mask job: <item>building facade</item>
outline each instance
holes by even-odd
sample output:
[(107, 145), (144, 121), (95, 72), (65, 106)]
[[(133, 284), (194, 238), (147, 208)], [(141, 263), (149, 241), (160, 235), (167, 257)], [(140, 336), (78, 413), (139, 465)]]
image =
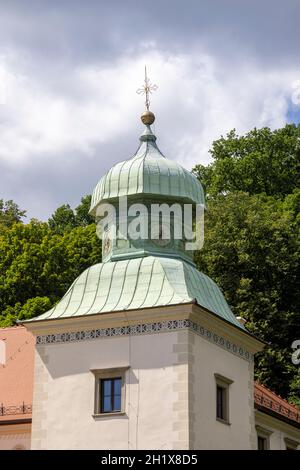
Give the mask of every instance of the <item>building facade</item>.
[[(265, 447), (281, 448), (283, 442), (295, 447), (300, 441), (299, 421), (285, 422), (266, 413), (265, 409), (254, 407), (254, 354), (263, 348), (263, 344), (249, 333), (232, 312), (218, 286), (195, 267), (192, 251), (187, 250), (183, 239), (178, 240), (172, 235), (175, 227), (182, 223), (176, 214), (171, 220), (171, 236), (160, 236), (167, 229), (160, 218), (144, 223), (151, 236), (140, 239), (111, 236), (107, 228), (103, 230), (102, 249), (102, 263), (92, 266), (79, 276), (59, 303), (48, 312), (24, 324), (36, 339), (31, 449), (254, 449)], [(97, 184), (92, 197), (91, 213), (97, 217), (109, 203), (114, 209), (116, 234), (124, 221), (119, 202), (124, 196), (128, 205), (128, 222), (141, 202), (148, 208), (154, 204), (195, 204), (204, 206), (204, 192), (197, 178), (175, 162), (165, 158), (158, 148), (150, 126), (155, 116), (148, 110), (142, 117), (145, 128), (139, 148), (132, 158), (115, 165)], [(159, 240), (151, 235), (155, 231), (159, 233)]]
[(8, 449), (21, 450), (27, 450), (31, 448), (31, 433), (33, 386), (34, 354), (34, 338), (25, 328), (21, 327), (0, 328), (0, 450)]

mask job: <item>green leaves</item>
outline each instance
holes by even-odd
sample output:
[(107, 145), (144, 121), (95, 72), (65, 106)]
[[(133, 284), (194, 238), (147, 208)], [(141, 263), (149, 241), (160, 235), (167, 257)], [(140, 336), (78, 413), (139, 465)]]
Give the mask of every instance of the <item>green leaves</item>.
[(9, 228), (15, 223), (19, 222), (23, 219), (22, 218), (26, 217), (26, 211), (22, 210), (19, 209), (18, 205), (11, 200), (6, 201), (6, 202), (2, 199), (0, 199), (0, 233), (2, 232), (5, 227)]
[(7, 326), (13, 323), (18, 318), (29, 318), (45, 312), (61, 298), (78, 275), (85, 269), (93, 264), (101, 261), (101, 241), (97, 238), (94, 224), (84, 227), (76, 227), (61, 233), (53, 232), (48, 224), (33, 220), (28, 224), (15, 224), (0, 235), (0, 326)]
[(300, 314), (298, 277), (299, 267), (299, 219), (298, 206), (300, 193), (299, 189), (282, 200), (264, 194), (250, 195), (244, 192), (232, 192), (222, 196), (217, 196), (209, 200), (205, 223), (205, 240), (203, 249), (197, 255), (197, 264), (199, 268), (213, 278), (222, 289), (235, 314), (244, 317), (247, 321), (247, 328), (271, 346), (257, 357), (257, 377), (266, 384), (285, 397), (296, 394), (290, 388), (297, 369), (291, 362), (291, 345), (294, 340), (300, 338)]
[(67, 231), (79, 226), (85, 227), (93, 223), (93, 218), (89, 214), (89, 210), (91, 202), (91, 195), (87, 195), (82, 197), (80, 205), (76, 207), (75, 212), (71, 208), (69, 204), (63, 205), (57, 209), (48, 221), (50, 229), (56, 233), (61, 234), (65, 231)]
[(9, 306), (3, 310), (0, 316), (0, 323), (2, 327), (9, 326), (14, 323), (18, 320), (26, 320), (39, 315), (50, 309), (52, 305), (51, 300), (47, 297), (35, 297), (27, 300), (23, 305), (18, 301), (13, 307)]
[(299, 188), (300, 154), (300, 125), (288, 124), (284, 128), (272, 131), (268, 128), (256, 129), (249, 132), (244, 136), (238, 136), (234, 130), (229, 133), (226, 138), (222, 137), (213, 143), (211, 152), (214, 162), (206, 167), (198, 164), (193, 170), (203, 184), (208, 195), (213, 196), (235, 191), (243, 191), (253, 194), (263, 193), (279, 197), (283, 197)]
[(205, 186), (208, 197), (208, 209), (205, 222), (205, 239), (204, 248), (197, 256), (198, 267), (209, 275), (219, 284), (235, 314), (244, 317), (247, 321), (248, 329), (271, 345), (257, 356), (257, 378), (282, 395), (300, 403), (299, 370), (291, 361), (291, 345), (294, 339), (300, 339), (299, 270), (299, 221), (300, 196), (299, 183), (300, 125), (287, 125), (283, 128), (273, 131), (267, 128), (252, 130), (244, 136), (238, 136), (234, 130), (227, 135), (214, 142), (211, 151), (214, 161), (208, 167), (196, 166), (193, 170)]

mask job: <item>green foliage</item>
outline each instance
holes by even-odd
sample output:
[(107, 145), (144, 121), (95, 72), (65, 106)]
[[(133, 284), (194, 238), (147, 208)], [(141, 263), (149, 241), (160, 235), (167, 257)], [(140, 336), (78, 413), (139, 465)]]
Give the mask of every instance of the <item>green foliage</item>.
[(54, 213), (48, 221), (49, 226), (55, 233), (61, 234), (65, 231), (70, 230), (78, 226), (86, 227), (94, 222), (93, 217), (89, 215), (89, 210), (91, 202), (91, 195), (87, 195), (81, 198), (81, 204), (76, 207), (75, 211), (71, 208), (69, 204), (65, 204), (59, 207)]
[(13, 307), (9, 306), (3, 310), (0, 316), (0, 325), (3, 327), (9, 326), (14, 323), (18, 320), (26, 320), (32, 318), (41, 314), (45, 312), (51, 308), (52, 304), (48, 297), (35, 297), (27, 300), (23, 305), (18, 301)]
[(75, 212), (76, 210), (76, 221), (78, 225), (82, 226), (86, 226), (94, 222), (94, 218), (90, 215), (89, 216), (89, 211), (91, 204), (91, 195), (87, 195), (83, 197), (82, 196), (80, 205), (76, 207)]
[(54, 232), (62, 234), (66, 230), (70, 230), (76, 226), (76, 218), (74, 212), (71, 208), (69, 204), (65, 204), (56, 209), (56, 210), (52, 216), (48, 221), (49, 226)]
[(5, 201), (2, 199), (0, 199), (0, 230), (1, 232), (1, 228), (6, 227), (10, 227), (15, 223), (21, 222), (22, 218), (24, 218), (26, 213), (26, 211), (22, 210), (19, 209), (18, 205), (11, 200)]
[(213, 161), (209, 166), (197, 165), (193, 170), (205, 187), (208, 197), (208, 209), (205, 222), (205, 242), (203, 250), (197, 254), (197, 266), (208, 274), (219, 284), (235, 314), (243, 317), (247, 320), (246, 327), (268, 344), (264, 351), (256, 356), (256, 378), (278, 393), (296, 403), (300, 404), (300, 391), (299, 368), (291, 363), (292, 341), (300, 338), (299, 280), (299, 215), (300, 201), (299, 178), (300, 136), (300, 125), (287, 125), (283, 128), (273, 131), (267, 128), (252, 130), (244, 136), (238, 136), (234, 130), (227, 135), (214, 142), (211, 151)]
[[(97, 238), (94, 224), (84, 227), (76, 227), (57, 234), (45, 223), (33, 220), (28, 224), (14, 224), (11, 228), (4, 231), (0, 236), (0, 326), (11, 324), (18, 318), (28, 318), (31, 314), (34, 316), (43, 311), (42, 307), (49, 308), (62, 297), (75, 278), (85, 269), (93, 264), (101, 261), (101, 241)], [(49, 302), (43, 305), (40, 299), (37, 304), (33, 303), (36, 298), (41, 299), (47, 298)]]
[(206, 167), (198, 164), (193, 170), (203, 184), (209, 197), (234, 191), (244, 191), (253, 194), (263, 193), (281, 197), (291, 193), (299, 187), (300, 133), (300, 126), (288, 124), (284, 128), (272, 131), (268, 128), (256, 129), (249, 132), (244, 136), (238, 136), (233, 129), (226, 138), (222, 137), (214, 142), (210, 151), (214, 162)]
[(241, 192), (233, 192), (223, 196), (218, 196), (209, 201), (205, 224), (205, 241), (203, 249), (197, 255), (197, 266), (214, 279), (222, 289), (235, 314), (246, 318), (248, 329), (263, 340), (271, 344), (258, 358), (257, 378), (286, 397), (290, 391), (289, 384), (298, 368), (291, 364), (291, 344), (294, 339), (300, 338), (300, 330), (299, 299), (297, 285), (297, 275), (299, 271), (299, 225), (297, 207), (299, 203), (300, 193), (299, 190), (282, 201), (270, 196), (262, 195), (251, 195)]

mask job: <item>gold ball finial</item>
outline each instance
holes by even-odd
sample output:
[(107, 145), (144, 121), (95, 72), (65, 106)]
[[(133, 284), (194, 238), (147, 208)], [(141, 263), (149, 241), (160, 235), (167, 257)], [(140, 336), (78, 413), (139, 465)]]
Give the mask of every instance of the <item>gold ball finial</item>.
[(155, 115), (149, 110), (150, 104), (150, 99), (149, 97), (152, 92), (157, 90), (157, 85), (151, 83), (147, 75), (147, 70), (145, 65), (145, 74), (144, 83), (143, 87), (138, 89), (136, 93), (145, 95), (145, 101), (146, 111), (141, 115), (141, 119), (144, 125), (152, 125), (155, 120)]
[(155, 120), (155, 115), (150, 110), (146, 110), (141, 116), (141, 119), (144, 125), (152, 125)]

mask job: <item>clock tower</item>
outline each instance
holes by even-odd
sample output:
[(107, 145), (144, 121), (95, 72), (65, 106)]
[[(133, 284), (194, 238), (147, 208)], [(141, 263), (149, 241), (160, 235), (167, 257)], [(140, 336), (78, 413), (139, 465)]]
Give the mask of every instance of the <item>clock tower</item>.
[[(204, 206), (203, 188), (196, 177), (173, 160), (166, 159), (159, 149), (150, 126), (155, 118), (149, 107), (149, 94), (153, 87), (145, 75), (146, 110), (141, 117), (145, 126), (137, 152), (129, 159), (116, 164), (100, 179), (93, 192), (90, 212), (98, 219), (108, 207), (112, 209), (102, 232), (102, 263), (91, 266), (78, 276), (60, 301), (47, 312), (23, 323), (36, 337), (32, 438), (32, 449), (254, 449), (256, 445), (253, 396), (254, 386), (253, 379), (254, 355), (263, 345), (248, 332), (235, 316), (215, 282), (195, 267), (192, 250), (187, 249), (182, 213), (186, 204)], [(158, 209), (169, 208), (170, 217), (167, 222)], [(143, 236), (136, 237), (132, 227)], [(181, 230), (182, 236), (174, 236)]]

